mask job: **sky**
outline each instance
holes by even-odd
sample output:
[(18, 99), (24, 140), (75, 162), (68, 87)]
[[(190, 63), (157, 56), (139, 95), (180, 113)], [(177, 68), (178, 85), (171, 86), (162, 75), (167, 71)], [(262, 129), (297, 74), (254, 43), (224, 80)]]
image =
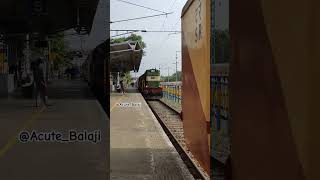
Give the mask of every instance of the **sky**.
[[(161, 69), (161, 75), (167, 76), (169, 66), (169, 75), (173, 74), (176, 70), (176, 54), (178, 54), (178, 71), (181, 71), (181, 52), (176, 53), (176, 51), (181, 51), (181, 33), (176, 34), (168, 33), (154, 33), (150, 32), (144, 33), (140, 32), (136, 34), (140, 34), (147, 46), (144, 50), (147, 54), (142, 59), (139, 71), (136, 75), (138, 76), (144, 73), (146, 69), (154, 68)], [(187, 0), (125, 0), (125, 1), (165, 12), (174, 12), (168, 15), (124, 22), (112, 23), (109, 28), (112, 30), (132, 29), (152, 31), (181, 31), (181, 20), (180, 20), (182, 9)], [(132, 18), (162, 14), (158, 12), (128, 4), (120, 1), (121, 0), (110, 0), (110, 17), (111, 21), (114, 21)], [(116, 32), (111, 32), (111, 36), (116, 35)]]

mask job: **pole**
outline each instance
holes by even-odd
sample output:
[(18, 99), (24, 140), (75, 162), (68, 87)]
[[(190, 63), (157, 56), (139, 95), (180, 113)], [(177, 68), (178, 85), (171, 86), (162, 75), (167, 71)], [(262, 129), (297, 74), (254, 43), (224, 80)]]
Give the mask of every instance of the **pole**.
[(26, 55), (25, 70), (27, 72), (29, 72), (30, 62), (30, 44), (29, 39), (30, 41), (29, 34), (27, 34), (26, 37)]
[(83, 40), (84, 42), (83, 36), (80, 36), (80, 41), (81, 51), (83, 51)]
[[(137, 81), (136, 73), (137, 73), (135, 66), (134, 64), (134, 75), (135, 79), (134, 77), (135, 82), (134, 83), (138, 82)], [(133, 81), (132, 80), (132, 82), (133, 82)]]
[(117, 80), (117, 86), (120, 82), (120, 72), (117, 72), (117, 77), (118, 75)]
[(178, 60), (177, 51), (176, 54), (176, 64), (175, 62), (176, 66), (176, 84), (178, 82), (178, 78), (177, 69), (177, 63), (178, 65), (177, 58)]
[(168, 68), (168, 77), (167, 78), (169, 83), (169, 66)]
[(136, 79), (136, 73), (135, 64), (134, 66), (134, 71), (135, 77)]
[(159, 65), (159, 69), (160, 81), (161, 83), (161, 65)]
[(46, 40), (48, 44), (47, 51), (48, 51), (47, 58), (47, 62), (46, 71), (47, 69), (46, 75), (47, 73), (46, 82), (48, 82), (51, 78), (51, 67), (50, 56), (50, 52), (51, 48), (50, 45), (50, 41), (48, 37), (46, 37)]
[(176, 63), (175, 61), (176, 67), (176, 82), (178, 82), (178, 76), (177, 72), (178, 60), (178, 52), (182, 52), (180, 51), (176, 51)]

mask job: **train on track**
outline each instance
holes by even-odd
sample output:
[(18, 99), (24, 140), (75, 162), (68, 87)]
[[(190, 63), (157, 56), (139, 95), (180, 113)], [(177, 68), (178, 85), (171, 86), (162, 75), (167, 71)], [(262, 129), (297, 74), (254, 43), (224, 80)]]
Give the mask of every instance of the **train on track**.
[(138, 78), (138, 89), (145, 99), (161, 99), (163, 95), (162, 89), (160, 86), (160, 71), (156, 69), (148, 69), (150, 70), (146, 70), (146, 72)]
[(84, 80), (88, 82), (88, 84), (99, 102), (109, 117), (110, 117), (109, 111), (110, 103), (109, 104), (110, 100), (109, 96), (110, 94), (109, 82), (109, 78), (107, 78), (109, 74), (108, 62), (110, 47), (110, 41), (109, 39), (99, 45), (94, 49), (90, 52), (87, 58), (83, 63), (81, 67), (81, 75)]
[(187, 146), (204, 170), (210, 175), (210, 164), (211, 160), (210, 156), (211, 142), (210, 105), (210, 70), (211, 48), (211, 22), (211, 0), (188, 0), (183, 8), (181, 17), (182, 41), (182, 116), (184, 132)]
[[(320, 41), (316, 32), (312, 33), (310, 29), (320, 29), (319, 22), (320, 12), (314, 10), (315, 4), (311, 5), (311, 0), (295, 2), (287, 0), (282, 1), (270, 0), (265, 2), (259, 1), (232, 1), (229, 6), (229, 0), (189, 0), (185, 5), (182, 15), (182, 72), (183, 76), (182, 97), (182, 106), (184, 129), (187, 146), (201, 165), (209, 171), (208, 166), (212, 166), (214, 171), (221, 168), (224, 179), (252, 180), (285, 179), (305, 180), (310, 179), (320, 179), (319, 173), (317, 173), (318, 151), (306, 151), (306, 149), (316, 149), (319, 145), (315, 143), (318, 136), (317, 122), (312, 120), (318, 117), (316, 109), (305, 111), (304, 107), (314, 107), (308, 105), (311, 100), (317, 97), (317, 93), (310, 95), (311, 90), (317, 79), (306, 81), (315, 72), (317, 59), (320, 55), (318, 45)], [(292, 31), (292, 24), (297, 24), (300, 30)], [(298, 78), (302, 83), (298, 90), (295, 86)], [(229, 29), (229, 14), (232, 27)], [(308, 136), (306, 132), (312, 132), (313, 136)], [(297, 15), (297, 10), (302, 10)], [(211, 123), (206, 126), (206, 121)], [(304, 140), (310, 139), (309, 143)], [(310, 128), (306, 128), (308, 123)], [(272, 8), (276, 6), (281, 8)]]

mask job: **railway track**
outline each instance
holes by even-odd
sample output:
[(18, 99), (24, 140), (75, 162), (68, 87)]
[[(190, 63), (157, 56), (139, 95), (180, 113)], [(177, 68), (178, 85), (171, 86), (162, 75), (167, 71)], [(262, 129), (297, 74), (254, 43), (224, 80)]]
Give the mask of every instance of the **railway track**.
[(165, 132), (166, 133), (183, 160), (190, 172), (196, 180), (209, 180), (210, 178), (209, 177), (200, 166), (192, 156), (186, 145), (184, 135), (183, 129), (183, 125), (180, 117), (180, 113), (177, 112), (172, 108), (161, 101), (159, 100), (147, 100), (147, 103), (154, 114), (158, 120)]

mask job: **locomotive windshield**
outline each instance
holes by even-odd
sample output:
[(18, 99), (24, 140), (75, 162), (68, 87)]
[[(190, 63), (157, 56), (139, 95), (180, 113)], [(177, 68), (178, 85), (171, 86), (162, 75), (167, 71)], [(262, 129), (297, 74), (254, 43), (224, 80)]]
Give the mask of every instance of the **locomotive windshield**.
[(145, 80), (150, 81), (160, 81), (160, 76), (147, 76), (147, 79)]

